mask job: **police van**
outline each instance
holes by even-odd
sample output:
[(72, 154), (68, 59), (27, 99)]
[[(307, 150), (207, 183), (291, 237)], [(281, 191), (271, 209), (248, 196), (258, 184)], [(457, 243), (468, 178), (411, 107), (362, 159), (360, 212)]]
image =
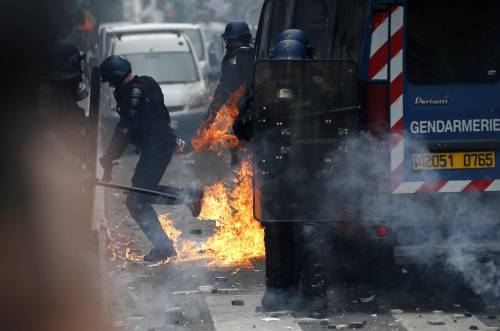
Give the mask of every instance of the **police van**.
[[(323, 159), (334, 164), (329, 176), (337, 179), (336, 190), (322, 193), (323, 200), (332, 193), (332, 219), (348, 224), (361, 223), (377, 238), (390, 246), (396, 262), (402, 264), (419, 262), (424, 252), (444, 257), (454, 244), (472, 254), (492, 258), (500, 252), (498, 219), (500, 180), (499, 151), (500, 145), (500, 42), (500, 2), (491, 0), (478, 3), (447, 0), (267, 0), (263, 4), (255, 48), (256, 54), (255, 77), (256, 90), (270, 90), (269, 86), (259, 88), (276, 72), (276, 82), (297, 69), (274, 69), (284, 64), (272, 64), (269, 60), (279, 32), (293, 28), (302, 29), (307, 33), (315, 50), (315, 59), (310, 61), (313, 72), (323, 65), (327, 84), (335, 80), (339, 91), (348, 82), (352, 95), (330, 103), (333, 117), (321, 119), (332, 125), (326, 140), (309, 140), (322, 143), (335, 142), (334, 149), (350, 155), (356, 168), (349, 182), (343, 181), (348, 158), (329, 155)], [(345, 148), (339, 146), (346, 136), (359, 137), (351, 140), (366, 143), (369, 148), (355, 144)], [(265, 171), (257, 167), (256, 184), (261, 189)], [(256, 209), (262, 208), (264, 196), (257, 196)], [(267, 213), (256, 210), (257, 219)], [(322, 99), (331, 99), (327, 92)]]

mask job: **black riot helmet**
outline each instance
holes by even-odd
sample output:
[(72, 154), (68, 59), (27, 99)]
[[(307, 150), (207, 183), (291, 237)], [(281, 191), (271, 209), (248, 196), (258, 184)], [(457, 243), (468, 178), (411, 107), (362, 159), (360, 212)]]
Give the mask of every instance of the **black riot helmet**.
[(101, 78), (104, 83), (108, 82), (112, 85), (117, 86), (123, 81), (126, 76), (132, 72), (132, 68), (131, 64), (128, 60), (121, 56), (115, 55), (111, 55), (104, 60), (100, 66)]
[(306, 54), (308, 58), (312, 58), (314, 53), (314, 50), (310, 42), (310, 40), (308, 36), (303, 30), (297, 29), (289, 29), (280, 33), (277, 38), (277, 44), (281, 41), (288, 40), (294, 40), (299, 42), (302, 43), (306, 50)]
[(227, 24), (224, 33), (220, 36), (227, 42), (240, 42), (244, 44), (249, 44), (252, 39), (252, 35), (250, 31), (249, 27), (247, 23), (242, 21), (234, 21)]
[(306, 50), (303, 44), (297, 41), (293, 40), (282, 40), (284, 41), (279, 41), (276, 45), (273, 55), (271, 59), (276, 60), (300, 60), (306, 58)]
[(50, 52), (49, 67), (50, 68), (49, 77), (54, 80), (63, 81), (73, 80), (80, 77), (83, 74), (82, 63), (85, 59), (85, 56), (81, 55), (77, 46), (73, 43), (67, 40), (57, 40), (54, 44)]

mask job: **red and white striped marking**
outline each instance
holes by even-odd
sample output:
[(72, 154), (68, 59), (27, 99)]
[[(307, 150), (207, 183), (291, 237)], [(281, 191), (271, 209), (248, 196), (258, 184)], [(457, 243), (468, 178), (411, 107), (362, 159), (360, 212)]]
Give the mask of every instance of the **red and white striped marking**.
[(414, 182), (405, 182), (404, 173), (404, 157), (405, 153), (403, 104), (404, 96), (404, 72), (403, 68), (404, 48), (404, 6), (392, 6), (390, 12), (380, 12), (374, 13), (372, 25), (371, 47), (369, 69), (369, 80), (390, 80), (390, 118), (391, 140), (391, 160), (390, 164), (392, 177), (392, 189), (394, 194), (401, 194), (431, 192), (469, 192), (500, 191), (500, 180), (478, 180), (446, 181), (426, 182), (422, 181)]

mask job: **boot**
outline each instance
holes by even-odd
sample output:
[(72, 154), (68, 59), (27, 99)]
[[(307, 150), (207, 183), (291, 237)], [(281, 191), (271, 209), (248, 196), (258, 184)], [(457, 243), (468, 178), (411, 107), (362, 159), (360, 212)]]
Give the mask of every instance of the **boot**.
[(264, 295), (261, 300), (262, 308), (263, 306), (264, 311), (281, 311), (289, 309), (289, 302), (290, 296), (289, 292), (283, 289), (271, 288), (266, 288)]
[(300, 233), (300, 244), (301, 252), (300, 256), (302, 273), (302, 279), (301, 290), (304, 301), (304, 307), (310, 317), (317, 318), (322, 318), (326, 316), (327, 312), (328, 269), (326, 252), (328, 252), (328, 242), (325, 233), (324, 225), (318, 224), (309, 224), (305, 223), (300, 226), (299, 235)]
[(168, 258), (176, 256), (177, 254), (174, 248), (172, 247), (166, 247), (161, 249), (155, 248), (153, 248), (148, 254), (144, 256), (144, 261), (147, 262), (154, 263), (159, 262)]
[(307, 307), (308, 315), (309, 317), (318, 319), (325, 318), (327, 315), (327, 301), (326, 297), (315, 297), (308, 300), (306, 300), (308, 309)]
[(295, 281), (297, 277), (295, 277), (294, 258), (294, 246), (292, 225), (288, 223), (269, 223), (265, 225), (265, 231), (266, 267), (266, 291), (262, 299), (262, 305), (265, 311), (270, 311), (287, 310), (291, 308), (290, 305), (293, 294), (296, 290), (295, 285)]

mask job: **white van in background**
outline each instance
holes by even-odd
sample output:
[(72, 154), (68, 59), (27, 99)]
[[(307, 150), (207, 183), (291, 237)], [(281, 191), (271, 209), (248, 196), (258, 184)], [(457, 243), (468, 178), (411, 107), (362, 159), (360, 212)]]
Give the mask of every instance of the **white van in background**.
[(172, 126), (180, 137), (188, 141), (193, 137), (199, 125), (205, 116), (209, 100), (205, 82), (202, 78), (202, 74), (195, 50), (189, 39), (180, 34), (172, 33), (149, 33), (145, 34), (136, 34), (120, 36), (114, 39), (111, 48), (111, 55), (121, 55), (128, 59), (132, 65), (133, 74), (139, 76), (143, 75), (153, 77), (161, 87), (165, 98), (165, 103), (169, 111), (172, 121)]
[[(128, 35), (141, 34), (141, 35), (155, 33), (179, 33), (187, 36), (190, 40), (195, 50), (202, 74), (202, 78), (206, 80), (209, 71), (208, 56), (208, 52), (204, 34), (200, 26), (195, 24), (179, 23), (147, 23), (143, 24), (131, 24), (112, 26), (106, 32), (106, 38), (120, 38)], [(111, 55), (111, 45), (105, 43), (104, 46), (106, 55)]]

